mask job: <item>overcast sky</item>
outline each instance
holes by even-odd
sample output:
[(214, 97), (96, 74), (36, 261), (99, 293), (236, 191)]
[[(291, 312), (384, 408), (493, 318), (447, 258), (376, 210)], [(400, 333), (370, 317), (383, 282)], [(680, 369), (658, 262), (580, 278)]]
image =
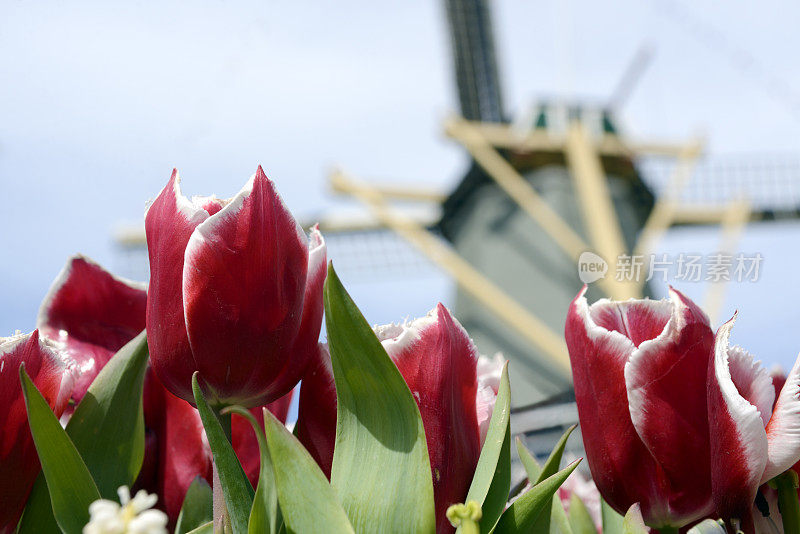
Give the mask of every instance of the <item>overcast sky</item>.
[[(233, 196), (261, 163), (293, 211), (304, 218), (348, 206), (327, 192), (324, 173), (336, 163), (360, 175), (452, 188), (466, 165), (465, 153), (441, 135), (441, 120), (456, 109), (442, 1), (236, 2), (156, 2), (111, 2), (9, 1), (0, 3), (0, 190), (3, 194), (2, 257), (0, 264), (0, 335), (32, 329), (40, 300), (70, 253), (82, 252), (115, 270), (122, 265), (111, 239), (115, 226), (140, 222), (146, 200), (159, 193), (174, 166), (181, 171), (185, 193)], [(637, 48), (646, 42), (654, 51), (653, 60), (619, 118), (629, 136), (681, 139), (704, 132), (712, 154), (751, 152), (800, 152), (800, 73), (797, 66), (799, 7), (793, 2), (696, 1), (538, 2), (507, 0), (494, 2), (497, 43), (507, 107), (512, 113), (540, 97), (562, 95), (605, 101)], [(751, 228), (741, 250), (764, 252), (763, 280), (731, 287), (723, 314), (742, 311), (733, 337), (767, 362), (788, 364), (799, 351), (796, 267), (800, 230), (796, 224)], [(384, 281), (378, 276), (346, 281), (371, 322), (380, 322), (423, 314), (439, 300), (451, 300), (451, 284), (441, 276), (428, 275), (409, 292), (400, 278)], [(712, 248), (717, 236), (708, 232), (673, 233), (662, 247), (674, 253)], [(682, 288), (701, 299), (705, 288), (699, 283)]]

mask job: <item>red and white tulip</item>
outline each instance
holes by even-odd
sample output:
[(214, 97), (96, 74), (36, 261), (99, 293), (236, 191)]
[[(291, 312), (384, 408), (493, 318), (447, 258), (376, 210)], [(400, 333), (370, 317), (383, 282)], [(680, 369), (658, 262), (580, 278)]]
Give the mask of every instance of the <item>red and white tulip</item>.
[(639, 501), (645, 521), (653, 527), (681, 527), (706, 516), (739, 520), (745, 530), (752, 530), (752, 509), (758, 487), (800, 461), (800, 359), (777, 394), (772, 376), (743, 348), (728, 345), (733, 319), (712, 334), (706, 315), (688, 298), (671, 288), (669, 301), (635, 300), (616, 302), (603, 299), (589, 307), (582, 290), (570, 306), (567, 319), (566, 338), (571, 360), (580, 422), (590, 470), (602, 495), (620, 514)]
[(639, 502), (646, 522), (653, 527), (681, 527), (712, 512), (708, 419), (706, 407), (706, 388), (714, 338), (707, 317), (693, 302), (676, 290), (670, 290), (670, 300), (633, 300), (618, 302), (603, 299), (589, 307), (583, 289), (569, 307), (565, 331), (572, 367), (578, 413), (588, 461), (595, 483), (608, 503), (623, 515), (635, 503)]
[(188, 199), (181, 194), (176, 171), (146, 213), (146, 231), (151, 273), (147, 306), (147, 326), (152, 365), (165, 387), (179, 397), (192, 403), (191, 376), (198, 370), (210, 400), (215, 405), (238, 404), (253, 407), (273, 401), (288, 393), (297, 384), (317, 343), (322, 318), (322, 285), (325, 277), (326, 249), (321, 235), (314, 229), (309, 240), (279, 197), (273, 184), (260, 168), (235, 197), (225, 201), (212, 197)]

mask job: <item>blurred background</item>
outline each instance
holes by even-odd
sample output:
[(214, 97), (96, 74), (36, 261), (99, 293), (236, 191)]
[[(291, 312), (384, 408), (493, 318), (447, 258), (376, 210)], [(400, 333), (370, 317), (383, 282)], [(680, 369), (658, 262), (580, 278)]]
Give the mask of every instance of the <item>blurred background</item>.
[[(34, 328), (38, 305), (69, 255), (80, 251), (123, 277), (147, 279), (147, 259), (142, 230), (144, 206), (166, 183), (173, 167), (180, 169), (184, 194), (234, 195), (261, 163), (301, 223), (319, 222), (340, 275), (370, 323), (385, 323), (423, 315), (440, 300), (451, 307), (486, 355), (501, 351), (512, 360), (514, 403), (518, 409), (570, 396), (562, 332), (566, 308), (585, 280), (590, 282), (589, 298), (664, 297), (669, 282), (707, 308), (715, 327), (740, 310), (733, 338), (769, 365), (790, 366), (800, 350), (797, 265), (800, 258), (800, 71), (795, 69), (800, 7), (790, 2), (685, 2), (680, 0), (521, 2), (508, 0), (260, 2), (5, 2), (0, 5), (0, 186), (3, 196), (0, 334)], [(604, 265), (605, 277), (589, 280), (595, 267)]]

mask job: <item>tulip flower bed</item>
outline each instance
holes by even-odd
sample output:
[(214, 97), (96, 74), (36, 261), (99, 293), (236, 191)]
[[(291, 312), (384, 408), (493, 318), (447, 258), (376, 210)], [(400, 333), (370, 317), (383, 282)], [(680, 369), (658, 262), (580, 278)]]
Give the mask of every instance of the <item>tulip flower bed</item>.
[[(181, 195), (177, 172), (146, 212), (145, 222), (151, 272), (149, 287), (119, 279), (84, 257), (72, 257), (42, 304), (35, 332), (0, 339), (0, 533), (309, 533), (493, 533), (636, 534), (649, 533), (800, 533), (797, 474), (791, 469), (800, 459), (800, 367), (796, 364), (787, 377), (772, 376), (742, 348), (728, 345), (733, 319), (714, 333), (704, 312), (675, 289), (666, 301), (586, 302), (583, 289), (570, 306), (565, 331), (573, 371), (580, 426), (593, 483), (581, 479), (577, 459), (562, 468), (564, 449), (574, 427), (566, 432), (542, 466), (518, 439), (515, 448), (528, 476), (524, 488), (511, 489), (510, 386), (506, 361), (481, 357), (466, 331), (441, 303), (425, 317), (395, 325), (370, 327), (327, 260), (325, 241), (316, 227), (306, 236), (260, 168), (239, 194), (231, 200)], [(298, 419), (291, 432), (284, 423), (299, 382)], [(318, 342), (324, 315), (328, 343)]]

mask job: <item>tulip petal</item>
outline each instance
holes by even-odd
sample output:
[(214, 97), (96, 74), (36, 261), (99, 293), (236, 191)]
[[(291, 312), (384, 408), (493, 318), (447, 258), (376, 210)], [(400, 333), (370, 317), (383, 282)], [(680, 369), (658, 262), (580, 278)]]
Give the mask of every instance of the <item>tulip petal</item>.
[[(303, 309), (299, 327), (290, 358), (286, 358), (283, 365), (283, 369), (279, 372), (273, 382), (273, 388), (277, 390), (284, 390), (297, 384), (298, 379), (297, 370), (301, 368), (305, 369), (311, 361), (318, 357), (318, 346), (323, 314), (323, 289), (327, 271), (327, 248), (323, 237), (316, 224), (310, 231), (308, 242), (309, 249), (307, 278), (304, 294)], [(259, 412), (257, 419), (264, 420)], [(280, 420), (278, 414), (271, 412)]]
[[(668, 515), (661, 505), (664, 493), (669, 494), (663, 483), (663, 473), (638, 435), (631, 420), (624, 374), (624, 367), (636, 346), (619, 330), (625, 330), (623, 321), (617, 321), (618, 314), (608, 301), (599, 301), (596, 305), (601, 309), (593, 314), (585, 297), (586, 289), (585, 285), (570, 305), (565, 328), (565, 335), (571, 361), (579, 419), (591, 473), (602, 495), (613, 508), (624, 514), (632, 504), (640, 501), (645, 518), (662, 518)], [(595, 322), (595, 315), (605, 327)]]
[(796, 361), (783, 386), (780, 391), (771, 417), (766, 427), (768, 443), (768, 456), (767, 465), (761, 481), (765, 482), (785, 471), (800, 460), (800, 356)]
[[(145, 216), (145, 226), (151, 274), (148, 291), (146, 321), (151, 362), (160, 380), (168, 390), (186, 400), (192, 402), (191, 376), (196, 367), (186, 332), (182, 286), (185, 248), (195, 228), (209, 217), (209, 212), (187, 199), (180, 191), (180, 177), (175, 169), (168, 183), (148, 209)], [(208, 199), (198, 199), (201, 205), (209, 205)]]
[[(708, 416), (706, 406), (706, 386), (714, 339), (707, 317), (694, 303), (679, 292), (671, 289), (671, 314), (662, 332), (652, 339), (642, 342), (632, 353), (624, 371), (631, 420), (640, 438), (663, 470), (672, 494), (668, 496), (669, 518), (677, 526), (701, 518), (711, 511), (711, 502)], [(687, 464), (686, 458), (693, 458), (691, 464)]]
[[(270, 402), (287, 393), (299, 379), (304, 365), (291, 366), (293, 381), (287, 379), (275, 384), (275, 377), (284, 367), (299, 329), (308, 264), (307, 238), (279, 197), (273, 185), (260, 168), (235, 198), (215, 214), (196, 227), (186, 247), (183, 264), (183, 308), (188, 335), (196, 366), (212, 400), (219, 403), (240, 404), (250, 407)], [(185, 373), (181, 379), (185, 387), (191, 379), (191, 373)]]
[(476, 411), (477, 419), (480, 431), (480, 443), (482, 447), (486, 437), (491, 417), (494, 407), (502, 373), (503, 368), (506, 362), (502, 355), (499, 353), (490, 358), (483, 356), (479, 356), (477, 364), (477, 371), (478, 387), (476, 399)]
[(772, 388), (768, 373), (761, 372), (751, 356), (737, 347), (729, 348), (729, 336), (735, 317), (720, 327), (716, 335), (713, 364), (713, 374), (709, 377), (708, 398), (711, 454), (712, 493), (715, 503), (715, 512), (726, 519), (748, 517), (766, 464), (768, 446), (766, 433), (759, 409), (752, 400), (763, 406)]
[(376, 334), (402, 374), (419, 406), (425, 430), (433, 480), (438, 532), (453, 531), (446, 516), (448, 506), (465, 500), (480, 453), (480, 435), (476, 411), (478, 351), (465, 330), (443, 305), (439, 305), (425, 317), (402, 326), (394, 325), (376, 328)]
[(337, 399), (330, 355), (326, 344), (320, 343), (301, 381), (297, 423), (295, 429), (298, 439), (318, 464), (325, 475), (330, 478), (335, 440), (337, 413)]
[(34, 482), (40, 470), (38, 457), (29, 428), (26, 409), (19, 378), (19, 367), (23, 362), (28, 375), (58, 417), (63, 413), (73, 387), (74, 371), (71, 362), (62, 358), (55, 344), (35, 332), (31, 334), (20, 334), (7, 338), (0, 338), (0, 407), (0, 458), (0, 534), (14, 532)]
[(633, 345), (638, 346), (646, 341), (655, 339), (662, 334), (667, 323), (672, 315), (671, 310), (672, 308), (666, 300), (631, 300), (619, 302), (602, 299), (591, 306), (590, 310), (591, 318), (596, 325), (608, 331), (623, 334)]
[(42, 335), (58, 343), (60, 352), (70, 357), (75, 363), (79, 371), (72, 397), (75, 403), (79, 402), (98, 373), (115, 353), (145, 328), (146, 284), (134, 282), (115, 276), (90, 259), (80, 255), (75, 255), (69, 259), (51, 287), (40, 308), (36, 326)]

